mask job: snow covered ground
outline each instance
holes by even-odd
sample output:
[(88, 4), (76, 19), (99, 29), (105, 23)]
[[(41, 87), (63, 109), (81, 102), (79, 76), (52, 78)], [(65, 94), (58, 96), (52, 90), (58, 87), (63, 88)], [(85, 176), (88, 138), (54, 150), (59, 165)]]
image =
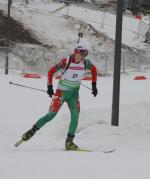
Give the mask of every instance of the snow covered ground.
[[(17, 75), (3, 75), (1, 72), (0, 77), (1, 86), (0, 91), (0, 175), (2, 179), (51, 179), (99, 179), (150, 179), (149, 169), (150, 165), (150, 122), (149, 118), (150, 114), (150, 100), (149, 96), (150, 86), (150, 73), (142, 74), (146, 76), (148, 80), (133, 80), (134, 77), (141, 74), (132, 73), (127, 75), (127, 74), (121, 76), (120, 112), (120, 122), (119, 127), (111, 126), (111, 115), (112, 93), (113, 80), (112, 77), (102, 77), (98, 79), (98, 86), (99, 94), (95, 99), (88, 89), (82, 86), (80, 92), (81, 110), (79, 124), (75, 141), (78, 145), (84, 148), (93, 149), (94, 152), (85, 153), (71, 152), (67, 152), (63, 151), (65, 138), (67, 133), (70, 116), (66, 104), (62, 107), (58, 114), (53, 121), (45, 126), (29, 141), (16, 148), (14, 147), (14, 143), (19, 139), (22, 134), (32, 126), (37, 119), (46, 113), (49, 107), (50, 98), (45, 93), (15, 86), (9, 84), (10, 81), (42, 89), (46, 89), (46, 77), (43, 76), (41, 79), (27, 79)], [(107, 154), (100, 151), (116, 148), (115, 152)], [(90, 86), (90, 82), (83, 81), (82, 83)], [(57, 80), (54, 80), (54, 86), (56, 89)]]

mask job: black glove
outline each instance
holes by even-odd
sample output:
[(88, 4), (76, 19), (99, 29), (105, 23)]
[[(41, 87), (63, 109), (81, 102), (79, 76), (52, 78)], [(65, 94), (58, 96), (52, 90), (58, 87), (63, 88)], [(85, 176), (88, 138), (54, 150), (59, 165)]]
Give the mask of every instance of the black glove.
[(96, 85), (96, 82), (92, 82), (92, 93), (94, 96), (95, 98), (97, 96), (98, 92)]
[(52, 98), (53, 94), (54, 96), (53, 85), (48, 85), (47, 90), (47, 94), (50, 95), (48, 96)]

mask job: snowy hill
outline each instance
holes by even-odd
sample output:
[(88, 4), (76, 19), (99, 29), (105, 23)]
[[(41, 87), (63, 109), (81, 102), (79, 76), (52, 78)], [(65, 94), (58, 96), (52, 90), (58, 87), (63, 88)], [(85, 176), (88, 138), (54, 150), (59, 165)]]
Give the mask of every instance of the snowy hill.
[[(48, 12), (51, 8), (57, 10), (58, 4), (52, 4), (52, 6), (42, 3), (36, 5), (32, 4), (27, 7), (22, 4), (13, 3), (11, 10), (11, 14), (14, 19), (23, 24), (25, 28), (30, 30), (40, 42), (52, 48), (50, 48), (45, 50), (35, 47), (35, 52), (38, 51), (41, 55), (30, 55), (31, 48), (28, 44), (24, 47), (21, 45), (19, 48), (17, 44), (16, 50), (19, 54), (19, 50), (22, 49), (20, 53), (22, 54), (21, 59), (24, 63), (24, 58), (26, 58), (26, 61), (36, 65), (38, 69), (45, 71), (46, 70), (47, 62), (49, 62), (49, 64), (53, 64), (57, 61), (64, 55), (72, 53), (75, 44), (78, 38), (78, 32), (84, 32), (84, 38), (89, 42), (91, 47), (90, 52), (89, 58), (97, 64), (98, 68), (101, 73), (105, 73), (106, 69), (105, 65), (108, 65), (107, 69), (108, 73), (112, 73), (113, 67), (114, 48), (115, 28), (115, 18), (114, 14), (106, 14), (105, 20), (107, 25), (102, 27), (102, 24), (95, 23), (91, 21), (86, 21), (86, 19), (78, 20), (81, 18), (71, 18), (74, 17), (83, 15), (84, 18), (94, 18), (97, 20), (96, 12), (91, 10), (87, 10), (84, 8), (79, 8), (72, 6), (70, 8), (70, 15), (73, 16), (67, 17), (62, 15)], [(139, 21), (132, 18), (124, 17), (123, 33), (122, 60), (126, 67), (122, 67), (123, 69), (138, 70), (140, 65), (140, 71), (144, 71), (150, 68), (150, 46), (144, 43), (143, 44), (144, 38), (139, 36), (137, 36), (137, 32)], [(0, 0), (0, 9), (6, 13), (7, 11), (6, 1)], [(145, 34), (146, 29), (139, 29)], [(66, 12), (66, 9), (62, 9), (60, 13)], [(128, 28), (133, 28), (133, 32), (126, 29)], [(16, 52), (14, 57), (19, 60), (20, 56), (16, 58)], [(105, 13), (101, 15), (101, 19), (105, 14)], [(89, 16), (91, 12), (93, 16)], [(62, 4), (59, 4), (61, 8)], [(30, 51), (27, 54), (26, 51)], [(39, 58), (41, 61), (39, 64)], [(15, 66), (10, 66), (13, 68)]]
[[(62, 56), (72, 52), (75, 44), (78, 38), (78, 32), (84, 32), (84, 38), (89, 42), (91, 47), (90, 52), (89, 58), (94, 61), (97, 65), (101, 73), (105, 73), (106, 69), (105, 65), (107, 62), (108, 68), (107, 66), (108, 73), (112, 73), (113, 67), (114, 48), (115, 26), (111, 25), (115, 23), (115, 18), (114, 14), (107, 14), (106, 19), (107, 26), (103, 26), (97, 23), (90, 21), (75, 19), (71, 17), (67, 17), (59, 14), (52, 13), (48, 13), (49, 9), (55, 7), (55, 3), (52, 7), (45, 4), (37, 4), (36, 9), (32, 5), (28, 7), (15, 3), (14, 2), (11, 11), (11, 15), (14, 19), (23, 24), (25, 28), (30, 30), (40, 42), (51, 47), (52, 48), (46, 50), (40, 49), (35, 46), (35, 52), (38, 51), (41, 55), (30, 55), (31, 48), (28, 44), (24, 47), (21, 45), (18, 49), (18, 44), (15, 51), (19, 53), (19, 50), (22, 49), (20, 53), (22, 54), (21, 61), (23, 61), (26, 57), (26, 61), (30, 60), (30, 63), (38, 65), (38, 69), (42, 69), (47, 70), (45, 67), (48, 63), (53, 64), (61, 58)], [(140, 70), (144, 71), (150, 68), (150, 47), (142, 42), (144, 41), (143, 37), (138, 37), (135, 32), (138, 27), (138, 21), (131, 18), (126, 17), (124, 22), (122, 56), (124, 63), (127, 66), (124, 68), (136, 71), (139, 70), (139, 65), (141, 65)], [(89, 18), (87, 13), (92, 13), (95, 20), (97, 20), (96, 12), (80, 8), (76, 8), (71, 6), (70, 13), (76, 13), (75, 16), (83, 14), (83, 17)], [(0, 9), (6, 13), (7, 9), (6, 2), (2, 0), (0, 2)], [(127, 30), (128, 27), (134, 29), (134, 32)], [(62, 9), (61, 13), (66, 12), (66, 9)], [(20, 56), (16, 57), (14, 58), (19, 60)], [(40, 67), (39, 64), (44, 64)], [(73, 8), (77, 10), (73, 11)], [(27, 54), (26, 51), (30, 51)], [(39, 59), (42, 61), (39, 63)], [(15, 66), (10, 66), (13, 68)]]

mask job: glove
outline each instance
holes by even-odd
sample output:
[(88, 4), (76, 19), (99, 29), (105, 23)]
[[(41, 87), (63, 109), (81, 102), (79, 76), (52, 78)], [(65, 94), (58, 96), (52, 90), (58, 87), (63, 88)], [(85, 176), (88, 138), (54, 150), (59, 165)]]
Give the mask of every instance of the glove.
[(97, 96), (98, 92), (96, 85), (96, 82), (92, 82), (92, 93), (94, 96), (95, 98)]
[(54, 96), (53, 85), (48, 85), (47, 90), (47, 94), (50, 95), (48, 96), (52, 98), (53, 94)]

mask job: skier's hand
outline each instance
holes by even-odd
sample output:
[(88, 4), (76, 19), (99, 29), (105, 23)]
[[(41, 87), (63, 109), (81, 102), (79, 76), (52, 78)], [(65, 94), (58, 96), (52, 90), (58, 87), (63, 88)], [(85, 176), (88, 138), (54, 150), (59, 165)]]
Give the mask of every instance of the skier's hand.
[(48, 96), (52, 98), (53, 94), (54, 96), (53, 85), (48, 85), (47, 90), (47, 94), (50, 95)]
[(95, 98), (97, 96), (98, 92), (96, 85), (96, 82), (92, 82), (92, 93), (94, 96)]

